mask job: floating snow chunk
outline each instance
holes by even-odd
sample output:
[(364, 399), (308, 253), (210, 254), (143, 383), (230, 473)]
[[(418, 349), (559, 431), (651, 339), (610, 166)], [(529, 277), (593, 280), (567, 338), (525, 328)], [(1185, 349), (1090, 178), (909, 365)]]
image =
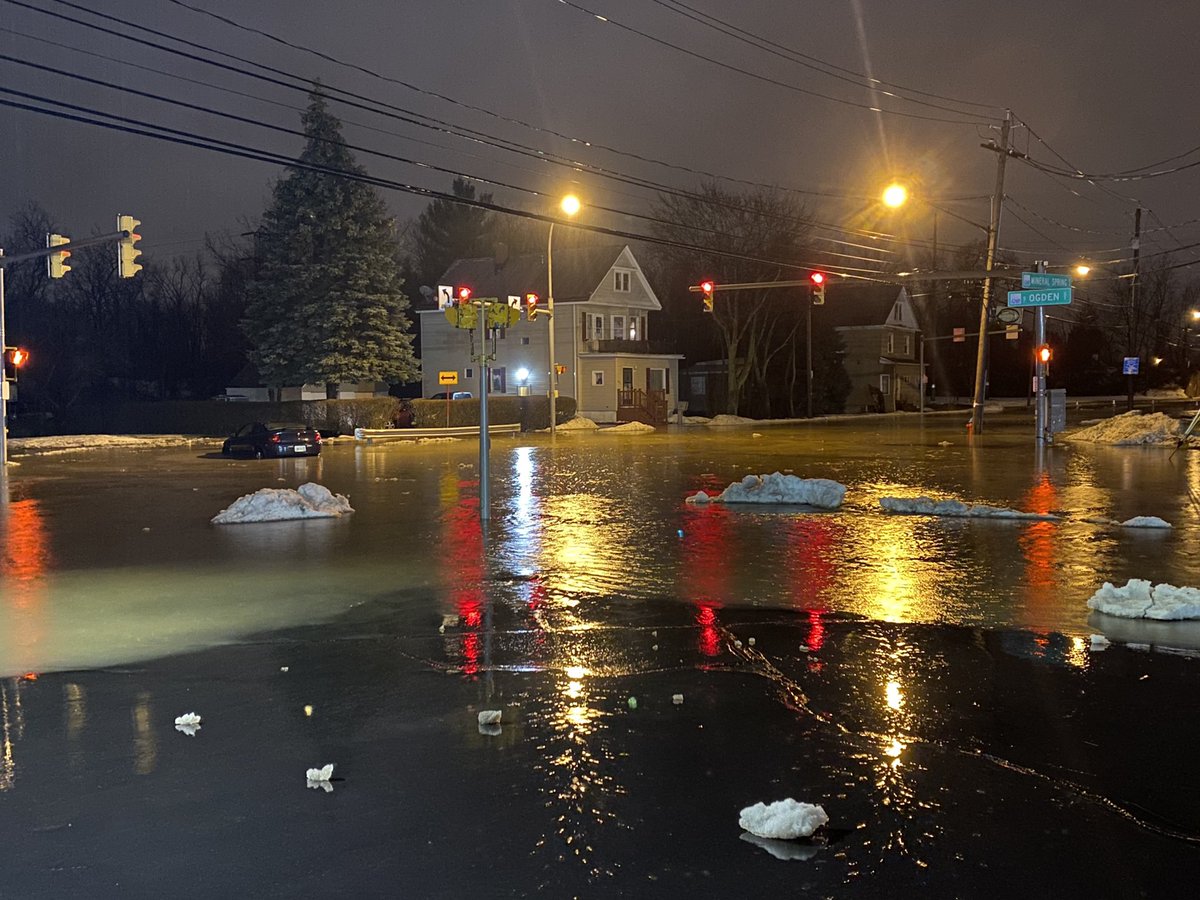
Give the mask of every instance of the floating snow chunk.
[(478, 713), (478, 724), (482, 726), (485, 725), (493, 725), (500, 724), (502, 716), (502, 710), (483, 710)]
[(601, 433), (647, 433), (657, 431), (653, 426), (640, 422), (634, 421), (601, 429)]
[(1188, 587), (1177, 587), (1167, 584), (1152, 585), (1148, 580), (1130, 579), (1124, 587), (1117, 587), (1107, 581), (1087, 602), (1089, 608), (1111, 615), (1127, 618), (1143, 618), (1164, 621), (1174, 621), (1188, 619), (1200, 619), (1200, 590)]
[(556, 426), (556, 431), (598, 430), (598, 424), (589, 418), (582, 416), (577, 416), (568, 421)]
[(732, 483), (714, 500), (727, 503), (772, 503), (801, 504), (826, 509), (836, 509), (840, 507), (847, 489), (843, 484), (827, 479), (805, 479), (776, 472), (768, 475), (748, 475), (739, 482)]
[(1048, 520), (1058, 520), (1058, 516), (1047, 513), (1036, 513), (978, 504), (974, 505), (955, 500), (935, 501), (927, 497), (907, 498), (883, 497), (879, 502), (885, 511), (901, 514), (961, 517)]
[(754, 432), (751, 434), (752, 438), (759, 438), (763, 437), (762, 433)]
[(686, 497), (686, 502), (689, 503), (705, 504), (709, 502), (714, 498), (704, 491), (700, 490), (696, 494)]
[(312, 789), (322, 789), (327, 793), (332, 792), (333, 787), (330, 781), (334, 768), (334, 764), (328, 764), (320, 768), (311, 768), (306, 771), (306, 787)]
[(757, 420), (735, 415), (721, 414), (708, 421), (707, 425), (716, 427), (752, 424)]
[(1090, 637), (1090, 649), (1094, 652), (1101, 652), (1110, 646), (1110, 642), (1106, 636), (1102, 634), (1092, 634)]
[(1159, 517), (1149, 516), (1137, 516), (1120, 523), (1121, 527), (1138, 528), (1147, 528), (1168, 529), (1172, 528), (1172, 525)]
[(675, 705), (682, 705), (684, 701), (684, 694), (674, 694), (672, 697), (672, 703)]
[(758, 803), (740, 811), (739, 826), (748, 832), (762, 838), (788, 840), (810, 836), (820, 827), (828, 823), (829, 819), (822, 806), (795, 801), (790, 798), (768, 804)]
[(212, 524), (234, 524), (312, 518), (338, 517), (354, 511), (345, 496), (332, 493), (322, 485), (307, 482), (295, 490), (266, 488), (241, 497), (211, 520)]
[(943, 440), (937, 443), (939, 447), (945, 447), (952, 446), (952, 442)]
[(1179, 434), (1179, 423), (1173, 418), (1163, 413), (1143, 414), (1135, 410), (1104, 420), (1093, 426), (1064, 436), (1067, 440), (1089, 442), (1119, 446), (1171, 443), (1177, 441)]
[(175, 726), (176, 730), (189, 736), (194, 736), (201, 726), (201, 717), (193, 711), (180, 716), (175, 719)]

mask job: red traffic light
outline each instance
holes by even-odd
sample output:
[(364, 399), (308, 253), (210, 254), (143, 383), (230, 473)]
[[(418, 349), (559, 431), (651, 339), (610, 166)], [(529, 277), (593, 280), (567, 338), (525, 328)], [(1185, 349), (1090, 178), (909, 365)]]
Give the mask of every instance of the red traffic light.
[(29, 352), (21, 348), (12, 348), (9, 352), (9, 359), (12, 365), (19, 368), (27, 363), (29, 358)]
[(1050, 362), (1052, 358), (1052, 351), (1049, 345), (1042, 345), (1037, 347), (1035, 352), (1037, 361), (1044, 364)]
[(463, 303), (467, 302), (470, 298), (472, 294), (472, 289), (465, 286), (463, 286), (458, 288), (457, 292), (458, 302)]
[(710, 280), (702, 281), (699, 286), (702, 292), (706, 294), (712, 294), (715, 288), (714, 282)]
[(822, 272), (815, 271), (811, 272), (809, 277), (811, 282), (815, 285), (823, 285), (827, 277)]
[(539, 301), (539, 296), (535, 293), (526, 293), (525, 298), (527, 306), (532, 307), (536, 306)]

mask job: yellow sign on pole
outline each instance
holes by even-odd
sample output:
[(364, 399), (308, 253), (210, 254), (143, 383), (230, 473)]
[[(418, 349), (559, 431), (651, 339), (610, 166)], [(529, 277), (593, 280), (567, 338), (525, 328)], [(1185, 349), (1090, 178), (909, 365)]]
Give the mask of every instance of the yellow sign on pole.
[(439, 371), (439, 385), (458, 385), (458, 371)]

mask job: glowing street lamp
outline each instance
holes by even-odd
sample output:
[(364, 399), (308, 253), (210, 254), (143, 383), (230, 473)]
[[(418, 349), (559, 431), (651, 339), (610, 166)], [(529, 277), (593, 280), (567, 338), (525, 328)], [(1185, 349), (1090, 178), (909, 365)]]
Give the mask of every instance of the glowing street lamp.
[[(554, 227), (556, 223), (552, 221), (549, 226), (547, 249), (547, 287), (546, 308), (548, 327), (548, 358), (550, 429), (552, 435), (556, 434), (556, 404), (558, 389), (555, 353), (555, 340), (552, 251)], [(581, 210), (582, 204), (578, 197), (569, 193), (561, 199), (560, 208), (567, 217), (573, 216)]]
[(893, 182), (886, 187), (881, 196), (882, 202), (887, 206), (894, 209), (901, 207), (908, 201), (908, 190), (904, 185), (898, 182)]

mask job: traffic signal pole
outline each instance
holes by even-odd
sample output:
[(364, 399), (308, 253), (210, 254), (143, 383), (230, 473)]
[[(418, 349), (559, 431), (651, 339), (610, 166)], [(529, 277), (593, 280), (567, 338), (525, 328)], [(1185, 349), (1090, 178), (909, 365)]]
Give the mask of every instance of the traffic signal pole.
[[(7, 497), (7, 464), (8, 460), (7, 443), (7, 415), (8, 381), (0, 371), (0, 493), (5, 501)], [(5, 270), (4, 266), (0, 264), (0, 354), (5, 344), (5, 293), (4, 282)], [(4, 259), (4, 251), (0, 247), (0, 259)]]
[[(1048, 363), (1042, 357), (1040, 350), (1046, 343), (1046, 323), (1044, 306), (1038, 306), (1036, 312), (1035, 339), (1036, 354), (1035, 361), (1035, 438), (1038, 447), (1050, 443), (1051, 438), (1048, 425), (1049, 419), (1047, 404), (1048, 398), (1046, 383), (1048, 372)], [(1036, 271), (1043, 274), (1046, 270), (1046, 261), (1037, 261)]]

